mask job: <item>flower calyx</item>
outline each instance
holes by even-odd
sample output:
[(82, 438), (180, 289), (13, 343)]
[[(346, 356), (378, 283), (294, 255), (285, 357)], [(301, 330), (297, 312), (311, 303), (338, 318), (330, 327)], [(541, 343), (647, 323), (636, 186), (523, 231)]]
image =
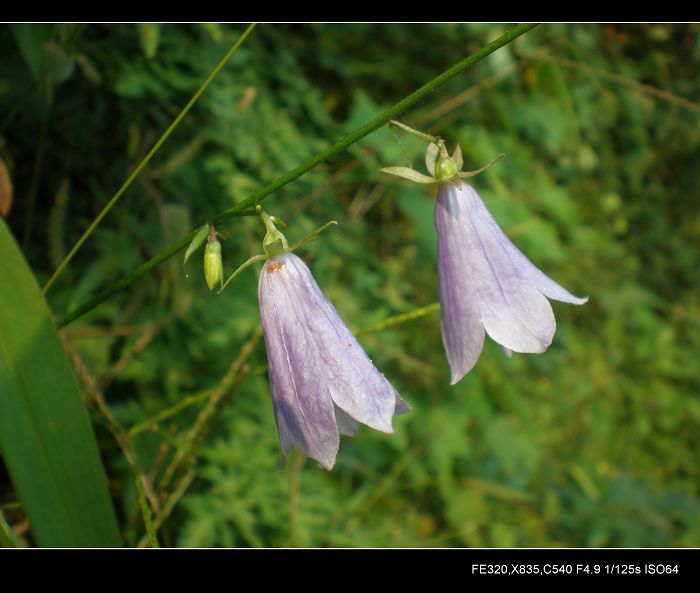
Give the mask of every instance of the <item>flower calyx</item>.
[(260, 205), (256, 205), (256, 210), (266, 228), (266, 233), (263, 239), (263, 254), (259, 254), (250, 258), (235, 270), (223, 284), (221, 288), (218, 292), (222, 292), (231, 281), (243, 271), (251, 265), (257, 262), (263, 261), (287, 253), (291, 253), (299, 247), (309, 242), (316, 240), (320, 234), (331, 226), (338, 223), (334, 220), (329, 222), (314, 231), (290, 247), (285, 237), (279, 230), (276, 225), (279, 225), (286, 228), (286, 224), (280, 219), (274, 216), (269, 215), (261, 209)]
[(399, 166), (380, 168), (381, 172), (404, 178), (414, 182), (423, 184), (442, 183), (451, 183), (459, 187), (461, 183), (460, 179), (472, 177), (486, 170), (505, 155), (501, 154), (485, 166), (474, 171), (462, 171), (463, 163), (462, 149), (458, 143), (451, 156), (448, 152), (444, 141), (439, 136), (430, 136), (393, 120), (391, 123), (414, 135), (430, 141), (425, 154), (425, 162), (429, 175), (421, 173), (412, 168)]

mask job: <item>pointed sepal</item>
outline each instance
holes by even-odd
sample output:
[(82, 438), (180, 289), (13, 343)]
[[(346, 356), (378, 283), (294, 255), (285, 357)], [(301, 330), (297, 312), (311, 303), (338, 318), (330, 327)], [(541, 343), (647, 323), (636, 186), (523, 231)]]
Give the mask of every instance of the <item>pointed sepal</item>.
[(380, 171), (388, 174), (404, 178), (417, 183), (430, 184), (437, 182), (435, 178), (421, 174), (413, 169), (406, 167), (396, 166), (394, 167), (387, 167), (380, 169)]

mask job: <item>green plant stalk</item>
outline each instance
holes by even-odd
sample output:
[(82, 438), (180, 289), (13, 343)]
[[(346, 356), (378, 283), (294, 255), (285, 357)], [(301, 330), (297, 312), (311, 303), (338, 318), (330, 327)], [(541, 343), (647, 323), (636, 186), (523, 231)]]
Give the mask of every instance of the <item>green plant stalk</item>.
[(21, 544), (10, 526), (7, 522), (1, 510), (0, 511), (0, 548), (18, 548), (22, 547)]
[(536, 27), (536, 24), (521, 24), (508, 31), (503, 35), (480, 50), (462, 60), (415, 91), (369, 122), (343, 138), (335, 144), (251, 195), (233, 208), (227, 210), (212, 219), (215, 223), (226, 219), (240, 210), (249, 208), (254, 206), (279, 189), (368, 135), (402, 114), (415, 104), (441, 86), (468, 68), (518, 37)]
[(22, 243), (24, 250), (29, 245), (31, 238), (31, 231), (33, 223), (37, 192), (43, 164), (44, 156), (46, 149), (49, 119), (49, 114), (47, 113), (42, 121), (37, 152), (35, 158), (31, 182), (28, 194), (28, 204), (23, 236)]
[(371, 326), (353, 331), (354, 336), (359, 336), (372, 333), (419, 318), (426, 315), (440, 310), (440, 303), (436, 302), (426, 306), (418, 308), (410, 312), (389, 317), (381, 322)]
[[(100, 303), (106, 300), (113, 295), (129, 286), (152, 269), (176, 254), (186, 247), (194, 237), (200, 227), (198, 227), (190, 233), (147, 262), (146, 262), (119, 280), (107, 286), (91, 299), (60, 320), (57, 324), (58, 329), (62, 328), (74, 320), (91, 310)], [(254, 211), (250, 212), (243, 211), (235, 214), (234, 216), (249, 216), (258, 215)]]
[(213, 390), (213, 388), (184, 398), (174, 406), (164, 409), (159, 413), (135, 425), (127, 431), (128, 436), (133, 437), (146, 431), (184, 410), (210, 397)]
[(257, 23), (251, 23), (239, 37), (199, 89), (152, 148), (127, 179), (121, 187), (91, 224), (61, 263), (42, 290), (44, 294), (54, 283), (82, 245), (135, 179), (167, 139), (215, 78), (254, 28)]
[[(281, 188), (397, 117), (442, 85), (468, 68), (538, 25), (535, 23), (518, 25), (478, 51), (459, 62), (421, 87), (369, 122), (333, 145), (246, 198), (236, 206), (221, 213), (210, 220), (215, 224), (232, 217), (240, 216), (242, 211), (253, 207), (270, 195)], [(59, 321), (56, 327), (61, 328), (78, 318), (117, 292), (126, 288), (159, 264), (173, 256), (186, 247), (194, 236), (196, 230), (109, 286)]]
[(154, 527), (151, 509), (148, 503), (146, 494), (141, 476), (135, 476), (135, 484), (138, 492), (139, 506), (140, 506), (145, 527), (147, 540), (152, 548), (156, 548), (160, 547), (158, 541), (156, 531)]

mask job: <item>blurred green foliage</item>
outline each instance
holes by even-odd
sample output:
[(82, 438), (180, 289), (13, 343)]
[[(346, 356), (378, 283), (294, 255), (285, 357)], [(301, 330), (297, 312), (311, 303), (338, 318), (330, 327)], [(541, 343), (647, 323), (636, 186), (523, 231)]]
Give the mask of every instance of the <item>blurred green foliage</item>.
[[(460, 383), (450, 388), (437, 313), (360, 338), (372, 358), (412, 406), (413, 413), (396, 419), (394, 436), (362, 428), (356, 438), (343, 440), (335, 469), (329, 474), (296, 452), (282, 470), (261, 342), (253, 351), (247, 376), (198, 450), (189, 487), (160, 530), (161, 544), (176, 546), (700, 546), (700, 371), (699, 212), (700, 104), (700, 28), (696, 25), (579, 25), (542, 25), (447, 84), (403, 121), (462, 145), (466, 169), (479, 167), (502, 151), (508, 157), (473, 181), (495, 217), (531, 260), (575, 294), (591, 296), (584, 308), (554, 304), (559, 328), (548, 353), (508, 358), (488, 339), (478, 366)], [(206, 220), (324, 148), (504, 31), (499, 25), (317, 25), (259, 25), (132, 187), (88, 241), (47, 296), (54, 312), (63, 314)], [(244, 28), (232, 25), (5, 25), (0, 30), (0, 151), (15, 188), (8, 221), (41, 282), (45, 280)], [(431, 189), (402, 183), (376, 172), (383, 165), (422, 165), (424, 143), (384, 128), (269, 198), (265, 210), (287, 221), (290, 243), (332, 218), (341, 223), (303, 251), (320, 285), (350, 326), (365, 327), (438, 300)], [(258, 323), (256, 271), (247, 270), (220, 296), (205, 289), (200, 251), (186, 266), (177, 258), (63, 330), (82, 360), (81, 377), (93, 377), (119, 422), (129, 428), (219, 382)], [(93, 409), (102, 451), (129, 546), (142, 537), (134, 485), (125, 457)], [(205, 404), (199, 402), (131, 438), (143, 466), (157, 476)], [(234, 219), (220, 230), (226, 274), (260, 249), (263, 227), (254, 219)], [(0, 500), (6, 519), (31, 543), (7, 475), (0, 471)]]

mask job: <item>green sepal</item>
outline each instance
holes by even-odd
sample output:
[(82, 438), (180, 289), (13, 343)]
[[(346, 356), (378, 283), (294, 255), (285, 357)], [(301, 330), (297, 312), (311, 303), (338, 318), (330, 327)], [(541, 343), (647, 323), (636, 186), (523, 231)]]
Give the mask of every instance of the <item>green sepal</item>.
[(398, 167), (388, 167), (379, 169), (380, 172), (404, 178), (417, 183), (426, 184), (431, 184), (436, 182), (436, 178), (424, 175), (410, 168), (397, 166)]
[(459, 177), (464, 178), (469, 178), (477, 175), (489, 168), (499, 160), (506, 155), (502, 153), (499, 155), (486, 165), (481, 168), (474, 171), (462, 172), (458, 173)]
[(315, 230), (301, 240), (290, 247), (286, 247), (281, 251), (264, 255), (260, 254), (253, 256), (240, 266), (234, 272), (226, 281), (218, 292), (221, 293), (225, 288), (234, 278), (251, 265), (257, 262), (266, 260), (285, 253), (290, 253), (305, 244), (313, 241), (317, 239), (319, 235), (332, 226), (338, 224), (334, 219), (321, 227)]
[(320, 234), (332, 226), (338, 224), (336, 220), (332, 220), (321, 227), (317, 229), (308, 235), (303, 239), (293, 245), (288, 249), (284, 252), (289, 253), (293, 251), (299, 247), (307, 243), (314, 241), (318, 238)]
[(207, 237), (209, 225), (205, 224), (198, 229), (194, 237), (190, 243), (185, 253), (183, 263), (183, 268), (191, 256), (198, 248), (202, 246)]
[(227, 279), (218, 292), (219, 295), (225, 288), (234, 278), (251, 265), (257, 262), (262, 261), (269, 259), (270, 256), (259, 254), (250, 258), (235, 270), (231, 276)]
[(275, 224), (275, 225), (279, 225), (286, 229), (288, 226), (283, 220), (275, 216), (271, 215), (270, 218)]
[(452, 155), (453, 160), (457, 166), (458, 171), (461, 171), (463, 164), (463, 159), (461, 147), (458, 143)]
[(435, 143), (430, 143), (426, 151), (425, 160), (426, 165), (428, 172), (429, 170), (430, 175), (435, 176), (435, 167), (439, 152), (439, 146)]

